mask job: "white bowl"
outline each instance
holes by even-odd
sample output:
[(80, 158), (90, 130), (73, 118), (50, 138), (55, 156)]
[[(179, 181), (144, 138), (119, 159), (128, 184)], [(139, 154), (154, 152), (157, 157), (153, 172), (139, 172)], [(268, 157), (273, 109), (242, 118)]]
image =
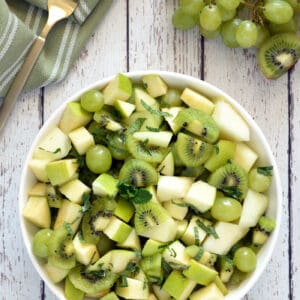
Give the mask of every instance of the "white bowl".
[[(258, 254), (257, 268), (250, 277), (246, 280), (237, 288), (231, 291), (225, 298), (227, 300), (234, 300), (241, 299), (254, 285), (258, 280), (270, 259), (278, 237), (282, 213), (282, 193), (280, 179), (278, 169), (272, 152), (261, 130), (244, 108), (239, 103), (219, 89), (210, 84), (195, 78), (177, 73), (160, 71), (137, 71), (125, 74), (135, 81), (139, 81), (142, 76), (146, 74), (158, 74), (165, 80), (168, 85), (180, 88), (189, 87), (194, 89), (210, 97), (215, 97), (220, 95), (226, 98), (231, 105), (236, 109), (249, 125), (251, 134), (251, 140), (249, 144), (259, 155), (259, 163), (273, 166), (273, 179), (268, 194), (270, 201), (267, 214), (276, 220), (276, 228)], [(67, 103), (78, 99), (83, 92), (93, 88), (102, 88), (114, 77), (110, 77), (98, 81), (77, 93), (69, 99), (61, 104), (59, 108), (53, 113), (40, 130), (33, 143), (27, 156), (23, 169), (21, 179), (19, 197), (19, 214), (21, 227), (24, 240), (28, 253), (33, 264), (37, 271), (53, 293), (60, 299), (64, 299), (63, 285), (55, 284), (51, 282), (44, 269), (42, 260), (35, 257), (31, 250), (31, 246), (32, 240), (37, 228), (25, 220), (22, 216), (22, 211), (27, 199), (28, 192), (35, 183), (36, 179), (28, 167), (28, 163), (32, 156), (33, 152), (41, 138), (53, 127), (58, 123)]]

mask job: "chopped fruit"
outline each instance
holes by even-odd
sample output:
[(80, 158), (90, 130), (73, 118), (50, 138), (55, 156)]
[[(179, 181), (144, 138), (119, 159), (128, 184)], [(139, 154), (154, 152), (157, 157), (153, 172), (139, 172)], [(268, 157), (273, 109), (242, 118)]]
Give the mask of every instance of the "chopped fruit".
[(116, 289), (115, 291), (117, 295), (123, 298), (128, 299), (139, 299), (144, 300), (148, 299), (149, 293), (149, 291), (148, 284), (145, 282), (130, 278), (126, 277), (125, 276), (124, 281), (127, 283), (122, 285), (122, 283), (117, 285)]
[(168, 88), (166, 84), (161, 77), (155, 74), (150, 74), (142, 77), (142, 80), (145, 87), (150, 96), (151, 96), (154, 98), (164, 95), (167, 93)]
[(120, 243), (118, 243), (118, 246), (122, 248), (127, 248), (135, 250), (141, 250), (141, 247), (139, 238), (135, 230), (136, 229), (132, 229), (130, 233), (124, 242)]
[(167, 246), (164, 251), (163, 253), (163, 257), (171, 266), (172, 267), (177, 265), (184, 266), (188, 266), (190, 262), (190, 258), (189, 257), (185, 252), (185, 246), (179, 241), (174, 241), (174, 242)]
[(128, 102), (123, 101), (119, 100), (116, 100), (114, 104), (115, 107), (123, 118), (129, 118), (134, 111), (136, 107), (135, 106), (135, 105)]
[(78, 179), (73, 179), (75, 180), (72, 180), (59, 187), (59, 191), (71, 201), (75, 203), (81, 204), (83, 201), (82, 197), (83, 197), (84, 194), (89, 194), (91, 190), (91, 189)]
[(31, 159), (28, 164), (29, 167), (34, 174), (37, 179), (43, 182), (48, 182), (49, 180), (48, 175), (47, 177), (46, 167), (49, 162), (49, 160)]
[(92, 119), (92, 113), (85, 111), (81, 106), (79, 102), (69, 102), (66, 107), (59, 124), (59, 128), (65, 133), (67, 134), (77, 128), (87, 125)]
[(50, 210), (47, 199), (46, 197), (42, 197), (31, 196), (28, 200), (24, 208), (23, 207), (22, 215), (29, 221), (37, 226), (41, 228), (49, 228), (50, 226), (51, 221)]
[[(135, 88), (134, 92), (135, 98), (136, 111), (147, 111), (146, 107), (149, 107), (153, 109), (159, 109), (159, 105), (157, 101), (143, 90), (139, 88)], [(149, 112), (151, 113), (150, 110)]]
[(153, 284), (152, 287), (153, 291), (157, 298), (157, 299), (162, 300), (170, 300), (171, 298), (169, 294), (170, 293), (168, 293), (162, 289), (163, 288), (157, 285)]
[(179, 220), (183, 220), (187, 214), (188, 212), (188, 207), (184, 205), (184, 203), (182, 200), (178, 199), (177, 199), (173, 201), (162, 202), (164, 207), (174, 219)]
[(203, 288), (201, 288), (192, 294), (191, 293), (190, 300), (200, 300), (198, 299), (205, 300), (223, 300), (224, 298), (223, 294), (222, 293), (219, 289), (215, 283), (211, 283), (211, 284)]
[(114, 79), (112, 79), (104, 89), (103, 92), (104, 99), (104, 103), (108, 105), (114, 105), (115, 101), (118, 100), (125, 101), (131, 96), (132, 92), (132, 83), (130, 79), (126, 76), (122, 74), (118, 74)]
[(105, 295), (106, 296), (101, 297), (101, 300), (119, 300), (118, 296), (114, 293), (116, 292), (111, 292)]
[(144, 257), (153, 255), (157, 253), (160, 253), (164, 251), (164, 246), (167, 244), (150, 239), (148, 239), (145, 244), (142, 251), (142, 256)]
[(234, 163), (240, 166), (247, 172), (250, 170), (256, 161), (258, 157), (258, 156), (250, 147), (243, 143), (237, 143), (236, 146), (234, 155), (233, 160)]
[(177, 221), (177, 226), (176, 239), (181, 239), (182, 236), (186, 230), (188, 226), (188, 221), (186, 220), (180, 220), (182, 221)]
[(46, 196), (47, 194), (47, 185), (44, 183), (40, 183), (40, 182), (36, 184), (30, 189), (30, 190), (28, 194), (30, 196)]
[(148, 144), (151, 145), (164, 148), (168, 147), (169, 144), (172, 138), (173, 134), (172, 132), (168, 131), (153, 132), (149, 131), (145, 131), (141, 132), (135, 132), (133, 135), (134, 138), (139, 141), (143, 142), (147, 141)]
[(169, 152), (164, 159), (157, 168), (157, 169), (160, 173), (160, 174), (168, 176), (173, 176), (174, 174), (174, 160), (172, 152)]
[(81, 127), (72, 131), (68, 134), (71, 140), (74, 147), (78, 153), (78, 154), (82, 155), (86, 153), (89, 148), (95, 144), (93, 136), (85, 127)]
[(126, 222), (129, 222), (132, 217), (133, 217), (135, 209), (134, 208), (133, 204), (129, 201), (123, 198), (121, 198), (117, 203), (117, 205), (114, 211), (114, 214), (119, 218)]
[(171, 129), (175, 134), (177, 130), (177, 126), (174, 121), (179, 112), (185, 108), (181, 107), (172, 107), (170, 108), (162, 108), (162, 111), (165, 113), (167, 113), (167, 116), (165, 116), (165, 119)]
[(209, 100), (209, 99), (202, 95), (189, 88), (185, 88), (181, 96), (181, 98), (187, 105), (188, 106), (192, 108), (198, 109), (206, 113), (211, 114), (212, 114), (215, 104)]
[(108, 224), (103, 231), (109, 238), (116, 242), (121, 243), (125, 241), (131, 232), (132, 228), (128, 225), (122, 221), (117, 218), (113, 216)]
[(44, 267), (46, 272), (48, 276), (54, 284), (60, 282), (68, 275), (69, 271), (68, 269), (63, 269), (56, 267), (52, 265), (48, 262), (44, 265)]
[(112, 176), (108, 174), (102, 174), (93, 182), (92, 186), (93, 192), (95, 195), (104, 196), (113, 197), (117, 194), (118, 190), (117, 186), (118, 182), (119, 181)]
[(65, 283), (65, 287), (64, 294), (67, 300), (82, 300), (84, 297), (84, 292), (74, 287), (74, 286), (69, 279), (70, 278), (66, 278)]

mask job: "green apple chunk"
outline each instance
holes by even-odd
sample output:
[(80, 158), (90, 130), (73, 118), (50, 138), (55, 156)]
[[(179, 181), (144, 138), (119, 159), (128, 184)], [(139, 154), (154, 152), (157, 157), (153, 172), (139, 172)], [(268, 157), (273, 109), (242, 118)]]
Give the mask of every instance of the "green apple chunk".
[(186, 245), (200, 245), (206, 237), (207, 235), (206, 231), (203, 230), (199, 225), (199, 221), (205, 225), (205, 226), (209, 226), (213, 223), (205, 219), (201, 218), (197, 216), (193, 216), (190, 221), (188, 226), (186, 230), (182, 236), (181, 239)]
[(149, 145), (166, 148), (169, 144), (172, 138), (173, 134), (171, 131), (161, 131), (157, 132), (147, 131), (138, 131), (140, 132), (135, 132), (133, 135), (133, 137), (139, 141), (149, 143)]
[(122, 198), (118, 200), (117, 205), (114, 211), (114, 214), (119, 218), (128, 223), (133, 216), (135, 211), (133, 204), (129, 201), (123, 198)]
[(119, 100), (116, 100), (114, 104), (114, 105), (116, 109), (120, 114), (123, 118), (129, 118), (136, 108), (136, 106), (134, 104), (127, 102)]
[(237, 143), (236, 146), (234, 155), (233, 159), (233, 163), (234, 163), (240, 166), (247, 172), (250, 170), (256, 161), (258, 157), (257, 153), (250, 148), (249, 146), (244, 143)]
[(119, 300), (119, 297), (114, 293), (116, 292), (111, 292), (105, 295), (106, 296), (101, 297), (101, 300)]
[(55, 266), (54, 266), (48, 262), (44, 266), (44, 268), (48, 276), (53, 283), (57, 283), (62, 281), (68, 274), (70, 270), (68, 269), (62, 269)]
[(87, 125), (92, 119), (92, 113), (85, 111), (82, 107), (79, 102), (69, 102), (66, 107), (66, 108), (63, 113), (62, 117), (59, 124), (59, 128), (65, 133), (67, 134), (77, 128)]
[(89, 148), (95, 144), (93, 136), (85, 127), (81, 127), (74, 130), (69, 133), (69, 136), (71, 140), (73, 145), (77, 152), (81, 155), (85, 154)]
[(109, 271), (112, 267), (112, 262), (111, 264), (112, 258), (112, 254), (114, 250), (108, 252), (99, 259), (93, 264), (92, 264), (89, 266), (87, 268), (88, 271), (96, 271), (103, 268), (105, 269), (109, 269)]
[(142, 250), (142, 256), (144, 257), (154, 255), (154, 254), (163, 252), (164, 248), (164, 247), (166, 244), (152, 239), (148, 239), (144, 245), (144, 246)]
[(35, 184), (30, 190), (28, 194), (30, 196), (46, 196), (47, 194), (47, 185), (44, 183), (39, 182)]
[(214, 227), (215, 231), (218, 236), (217, 240), (214, 236), (210, 235), (208, 237), (203, 244), (203, 248), (207, 251), (220, 255), (226, 255), (232, 247), (232, 246), (246, 235), (249, 229), (245, 227), (240, 226), (236, 224), (224, 222), (217, 222)]
[(111, 219), (111, 220), (104, 230), (103, 230), (106, 235), (111, 239), (116, 242), (121, 243), (125, 241), (131, 232), (132, 231), (132, 227), (131, 227), (125, 223), (114, 216)]
[(218, 274), (219, 273), (215, 270), (195, 261), (196, 260), (192, 259), (191, 258), (189, 268), (183, 271), (183, 274), (188, 278), (195, 281), (199, 284), (206, 286), (211, 283), (215, 279)]
[(76, 159), (62, 159), (64, 160), (60, 160), (48, 163), (46, 166), (46, 170), (47, 176), (49, 179), (52, 185), (59, 185), (63, 184), (71, 179), (75, 174), (78, 168), (78, 164)]
[(107, 86), (103, 89), (104, 103), (108, 105), (114, 105), (115, 101), (118, 100), (126, 101), (131, 95), (132, 93), (132, 84), (131, 79), (126, 76), (122, 74), (117, 74), (115, 78), (110, 81)]
[(193, 178), (189, 177), (167, 176), (160, 176), (158, 181), (157, 188), (157, 195), (160, 201), (162, 202), (166, 201), (170, 201), (174, 199), (183, 198), (185, 197), (189, 189), (193, 182)]
[(157, 299), (162, 300), (170, 300), (171, 298), (171, 296), (158, 285), (154, 285), (153, 283), (152, 287), (153, 291), (157, 298)]
[(205, 300), (223, 300), (224, 298), (223, 294), (222, 293), (215, 283), (211, 283), (211, 284), (207, 286), (202, 288), (191, 294), (190, 299), (191, 300), (200, 300), (198, 299)]
[(228, 160), (232, 159), (234, 156), (236, 145), (234, 142), (226, 140), (219, 140), (219, 142), (215, 145), (214, 150), (212, 154), (209, 159), (205, 162), (205, 168), (212, 172), (224, 165), (228, 162)]
[(46, 136), (42, 138), (42, 139), (34, 150), (33, 154), (33, 158), (36, 159), (40, 159), (47, 160), (51, 161), (60, 159), (66, 156), (70, 150), (71, 148), (71, 142), (68, 136), (62, 131), (57, 127), (54, 127)]
[(96, 195), (102, 196), (115, 197), (118, 191), (117, 185), (119, 181), (112, 176), (108, 174), (104, 173), (97, 177), (93, 183), (92, 184), (93, 193)]
[(233, 107), (222, 98), (218, 98), (216, 102), (214, 111), (212, 115), (213, 118), (217, 124), (220, 130), (220, 136), (226, 139), (226, 138), (230, 140), (237, 141), (250, 141), (250, 130), (248, 125), (244, 119), (237, 113)]
[(177, 240), (172, 243), (167, 247), (165, 249), (163, 253), (163, 257), (171, 266), (172, 268), (173, 264), (175, 266), (179, 264), (179, 265), (184, 266), (188, 266), (189, 264), (190, 258), (185, 252), (185, 247), (181, 242)]
[(136, 111), (147, 111), (147, 110), (143, 104), (144, 103), (148, 106), (154, 109), (159, 109), (159, 104), (156, 100), (143, 90), (139, 88), (135, 88), (134, 91), (135, 103), (136, 107)]
[(174, 167), (175, 169), (174, 162), (174, 158), (172, 152), (169, 152), (157, 168), (157, 171), (161, 173), (160, 174), (168, 176), (173, 176), (174, 174)]
[(188, 207), (184, 206), (184, 202), (180, 199), (177, 199), (173, 201), (162, 202), (164, 207), (174, 219), (179, 220), (183, 220), (187, 214), (188, 212)]
[(192, 108), (198, 109), (208, 114), (212, 114), (213, 111), (215, 106), (213, 102), (211, 101), (206, 97), (197, 92), (189, 88), (185, 88), (181, 96), (181, 98), (186, 105)]
[(228, 294), (228, 290), (226, 286), (221, 280), (219, 276), (217, 276), (214, 281), (214, 282), (218, 288), (224, 296)]
[(44, 182), (48, 182), (49, 180), (48, 175), (47, 177), (46, 167), (49, 162), (49, 160), (31, 159), (28, 164), (29, 167), (33, 173), (36, 178), (40, 181)]
[(89, 194), (91, 191), (91, 189), (78, 179), (74, 179), (66, 183), (59, 187), (59, 190), (66, 198), (75, 203), (80, 204), (83, 202), (82, 198), (84, 194)]
[(136, 229), (132, 229), (130, 233), (124, 242), (118, 244), (118, 247), (123, 248), (127, 248), (136, 250), (140, 250), (141, 249), (140, 240), (135, 230)]
[(54, 224), (54, 229), (57, 229), (62, 226), (66, 223), (70, 224), (70, 226), (73, 232), (76, 232), (81, 221), (82, 215), (82, 207), (79, 205), (72, 202), (68, 200), (64, 200), (62, 204), (61, 208), (59, 208), (55, 223)]
[(142, 79), (144, 85), (148, 93), (154, 98), (164, 95), (167, 93), (168, 87), (167, 85), (159, 75), (155, 74), (150, 74), (143, 76)]
[(117, 131), (124, 130), (124, 127), (118, 122), (114, 120), (110, 113), (104, 110), (102, 110), (100, 111), (95, 113), (93, 117), (94, 121), (95, 121), (100, 124), (101, 127), (103, 127), (108, 130), (116, 132)]
[(111, 271), (117, 274), (118, 274), (124, 271), (129, 263), (137, 260), (137, 256), (136, 252), (127, 250), (119, 249), (114, 250), (110, 251), (111, 255), (111, 257), (110, 261), (111, 267), (110, 266)]
[(182, 107), (173, 107), (169, 108), (162, 108), (162, 111), (168, 114), (168, 115), (164, 117), (166, 122), (167, 122), (173, 132), (176, 133), (178, 130), (177, 125), (174, 121), (179, 112), (185, 108)]
[(216, 196), (216, 188), (213, 186), (205, 182), (200, 180), (201, 181), (194, 182), (189, 189), (184, 199), (184, 201), (193, 207), (194, 207), (202, 213), (207, 211), (213, 206)]
[(180, 220), (176, 222), (177, 224), (176, 239), (181, 239), (181, 238), (186, 230), (188, 226), (188, 221), (186, 220)]
[(64, 294), (67, 300), (82, 300), (84, 297), (84, 292), (76, 288), (69, 279), (68, 276), (65, 281), (65, 285)]
[(181, 273), (180, 271), (174, 270), (167, 278), (162, 288), (165, 291), (177, 300), (183, 300), (188, 299), (188, 298), (195, 287), (196, 287), (197, 283), (194, 281), (184, 277)]
[(25, 207), (23, 208), (22, 215), (29, 221), (35, 225), (41, 228), (48, 228), (50, 227), (51, 219), (50, 208), (46, 197), (35, 197), (31, 196), (26, 203)]
[(254, 191), (250, 189), (248, 189), (248, 191), (243, 203), (242, 213), (240, 218), (239, 225), (243, 227), (254, 227), (257, 223), (259, 219), (264, 213), (267, 208), (269, 202), (267, 197), (263, 194)]
[(135, 299), (139, 300), (148, 299), (149, 295), (149, 288), (146, 282), (134, 279), (127, 277), (125, 277), (126, 285), (123, 286), (119, 284), (118, 286), (118, 283), (115, 291), (117, 295), (123, 298), (128, 299)]
[(75, 252), (76, 260), (81, 263), (85, 265), (89, 265), (92, 261), (97, 261), (95, 260), (99, 259), (99, 254), (96, 245), (83, 241), (81, 237), (81, 233), (77, 233), (73, 240), (73, 244)]

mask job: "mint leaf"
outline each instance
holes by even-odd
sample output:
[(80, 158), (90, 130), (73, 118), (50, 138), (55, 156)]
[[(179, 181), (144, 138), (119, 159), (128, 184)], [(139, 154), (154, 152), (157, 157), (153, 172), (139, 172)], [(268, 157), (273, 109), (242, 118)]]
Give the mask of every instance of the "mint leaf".
[(226, 196), (231, 197), (235, 199), (240, 200), (242, 196), (242, 192), (240, 192), (238, 188), (235, 186), (222, 186), (222, 190)]
[(159, 132), (160, 130), (160, 128), (156, 128), (148, 126), (146, 126), (147, 130), (151, 131), (152, 132)]
[(146, 103), (141, 98), (141, 102), (145, 109), (152, 114), (164, 117), (172, 117), (173, 115), (167, 112), (165, 112), (158, 110), (154, 109)]
[(84, 193), (82, 197), (83, 201), (82, 213), (84, 213), (88, 212), (91, 208), (90, 198), (90, 194)]
[(208, 226), (203, 223), (199, 218), (196, 222), (197, 225), (208, 234), (212, 235), (215, 239), (219, 239), (219, 237), (217, 233), (216, 232), (214, 227), (209, 225)]
[(267, 166), (263, 167), (257, 167), (257, 173), (258, 173), (265, 176), (272, 176), (272, 174), (273, 166)]
[(61, 148), (57, 148), (56, 150), (52, 151), (47, 150), (41, 147), (39, 147), (39, 149), (50, 153), (56, 154), (60, 152), (61, 152)]
[(73, 235), (73, 231), (69, 223), (65, 222), (64, 221), (63, 225), (66, 230), (68, 235), (71, 236)]
[(128, 135), (129, 134), (132, 134), (140, 129), (146, 119), (147, 118), (139, 118), (135, 120), (132, 124), (127, 130)]

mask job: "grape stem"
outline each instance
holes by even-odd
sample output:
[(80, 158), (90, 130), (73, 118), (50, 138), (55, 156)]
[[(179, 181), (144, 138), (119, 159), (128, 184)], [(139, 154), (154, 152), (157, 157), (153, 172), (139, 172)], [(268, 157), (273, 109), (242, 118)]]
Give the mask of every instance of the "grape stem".
[(264, 24), (263, 9), (263, 1), (261, 0), (254, 0), (250, 1), (242, 0), (241, 3), (243, 3), (248, 9), (249, 7), (251, 17), (250, 18), (253, 22), (258, 24), (263, 25)]

